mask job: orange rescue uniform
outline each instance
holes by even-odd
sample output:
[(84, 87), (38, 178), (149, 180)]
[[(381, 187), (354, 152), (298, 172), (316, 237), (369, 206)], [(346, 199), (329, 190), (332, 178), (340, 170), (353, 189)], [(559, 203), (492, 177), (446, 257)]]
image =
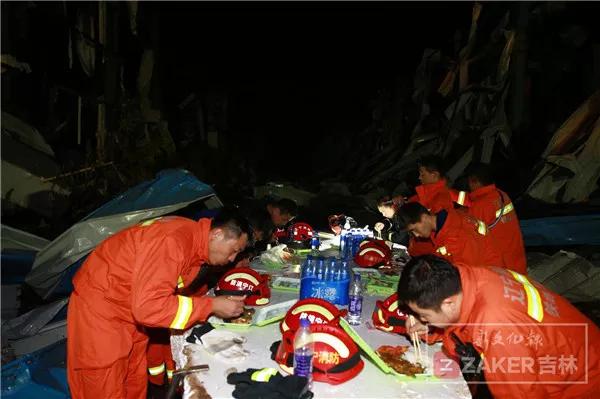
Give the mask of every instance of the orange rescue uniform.
[(520, 227), (516, 212), (512, 203), (508, 195), (492, 184), (477, 189), (470, 193), (471, 206), (468, 208), (468, 212), (476, 218), (483, 221), (489, 226), (494, 226), (488, 228), (489, 234), (495, 245), (502, 257), (505, 266), (522, 274), (527, 274), (527, 267), (525, 251)]
[[(169, 329), (150, 328), (146, 330), (149, 338), (147, 353), (148, 380), (155, 385), (163, 385), (166, 377), (170, 384), (175, 368), (175, 364), (172, 355), (170, 340), (171, 334)], [(208, 292), (209, 287), (206, 284), (191, 294), (192, 297), (203, 296)], [(180, 280), (177, 287), (179, 292), (186, 288), (183, 280)]]
[[(436, 213), (442, 210), (450, 210), (454, 208), (453, 203), (453, 197), (445, 179), (441, 179), (439, 182), (420, 185), (415, 188), (416, 194), (408, 199), (408, 202), (418, 202), (431, 212)], [(412, 256), (419, 256), (434, 253), (435, 249), (430, 240), (425, 238), (417, 238), (410, 236), (408, 252)], [(460, 198), (466, 198), (464, 194)]]
[(428, 209), (431, 213), (436, 213), (440, 210), (444, 209), (446, 210), (453, 209), (453, 203), (452, 196), (448, 187), (445, 178), (438, 181), (439, 182), (420, 185), (415, 188), (416, 194), (408, 199), (408, 202), (418, 202)]
[(449, 335), (452, 331), (465, 343), (472, 343), (483, 360), (483, 370), (488, 387), (495, 398), (525, 398), (529, 399), (558, 398), (596, 398), (600, 388), (600, 329), (565, 299), (525, 276), (510, 270), (492, 267), (465, 267), (458, 265), (462, 286), (462, 301), (459, 322), (444, 330), (444, 347), (454, 347)]
[(180, 217), (164, 217), (147, 221), (122, 231), (102, 242), (90, 255), (73, 279), (74, 290), (71, 296), (68, 311), (67, 369), (69, 385), (73, 398), (146, 398), (147, 370), (146, 354), (148, 338), (144, 327), (157, 327), (181, 330), (188, 328), (197, 322), (206, 320), (212, 311), (212, 299), (208, 297), (190, 297), (176, 294), (178, 284), (189, 284), (197, 274), (202, 264), (208, 260), (208, 236), (211, 220), (202, 218), (199, 222)]
[(476, 219), (469, 215), (453, 210), (449, 210), (445, 221), (441, 227), (437, 231), (432, 232), (431, 239), (434, 245), (434, 250), (433, 254), (444, 258), (453, 264), (458, 263), (464, 263), (476, 266), (504, 266), (500, 256), (487, 235), (487, 229), (484, 223)]
[(149, 338), (146, 359), (147, 359), (148, 379), (150, 382), (156, 385), (163, 385), (166, 378), (170, 384), (175, 368), (175, 363), (172, 356), (170, 341), (170, 330), (166, 329), (148, 329), (147, 331)]

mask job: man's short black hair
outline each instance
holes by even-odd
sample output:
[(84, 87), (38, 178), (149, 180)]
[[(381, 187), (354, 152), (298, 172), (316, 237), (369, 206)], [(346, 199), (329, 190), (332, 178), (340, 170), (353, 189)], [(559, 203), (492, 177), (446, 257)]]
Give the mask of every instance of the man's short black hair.
[(465, 174), (469, 178), (473, 178), (475, 179), (484, 186), (494, 184), (494, 180), (492, 168), (488, 165), (483, 163), (474, 163), (469, 166)]
[(281, 214), (288, 214), (293, 217), (297, 215), (298, 211), (298, 207), (297, 205), (293, 200), (285, 198), (282, 198), (275, 204), (273, 206), (279, 209)]
[(419, 159), (418, 164), (419, 167), (423, 167), (430, 172), (437, 172), (443, 177), (446, 172), (443, 159), (441, 157), (433, 155), (427, 155)]
[(230, 237), (239, 238), (242, 234), (246, 234), (250, 242), (253, 236), (251, 227), (248, 221), (237, 208), (225, 207), (220, 210), (220, 211), (212, 220), (211, 225), (211, 229), (216, 228), (222, 228)]
[(401, 206), (398, 210), (396, 214), (397, 220), (400, 227), (405, 229), (409, 225), (417, 223), (421, 220), (421, 216), (425, 214), (431, 214), (424, 206), (417, 202), (410, 202)]
[(433, 255), (426, 255), (413, 258), (407, 263), (402, 272), (398, 285), (398, 301), (402, 304), (414, 303), (420, 307), (426, 309), (439, 310), (443, 301), (449, 297), (462, 291), (460, 276), (458, 269), (446, 260)]
[(394, 206), (394, 201), (392, 197), (388, 195), (385, 195), (377, 199), (377, 206), (379, 207), (386, 206), (384, 207), (389, 207)]
[(274, 226), (271, 217), (267, 211), (263, 209), (249, 209), (251, 210), (242, 211), (246, 216), (249, 223), (251, 227), (254, 232), (261, 232), (263, 236), (263, 239), (271, 236), (273, 232)]
[(267, 196), (262, 199), (262, 201), (265, 206), (276, 206), (276, 205), (279, 200), (278, 198), (271, 196)]

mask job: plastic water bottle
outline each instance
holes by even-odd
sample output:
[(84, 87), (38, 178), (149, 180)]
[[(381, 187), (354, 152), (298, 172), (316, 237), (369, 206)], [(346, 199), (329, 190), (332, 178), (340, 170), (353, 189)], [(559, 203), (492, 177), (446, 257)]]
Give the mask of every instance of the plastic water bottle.
[(314, 255), (318, 255), (320, 246), (320, 239), (318, 233), (319, 232), (315, 232), (314, 231), (313, 236), (311, 239), (311, 253)]
[(346, 235), (345, 240), (345, 244), (344, 249), (343, 258), (348, 258), (353, 256), (352, 253), (352, 247), (353, 239), (352, 234), (353, 233), (349, 232)]
[(308, 255), (304, 264), (301, 277), (309, 277), (314, 276), (315, 272), (315, 268), (313, 256), (312, 255)]
[(309, 389), (312, 389), (312, 377), (313, 363), (314, 345), (312, 335), (310, 331), (310, 320), (306, 319), (300, 319), (300, 326), (295, 335), (294, 340), (294, 357), (293, 359), (294, 375), (308, 378)]
[(328, 273), (325, 277), (325, 280), (331, 281), (335, 281), (336, 277), (337, 259), (335, 257), (331, 257), (328, 259), (329, 263)]
[(318, 257), (316, 261), (315, 275), (318, 280), (322, 280), (324, 275), (325, 267), (324, 263), (324, 258), (322, 257)]
[(354, 277), (349, 289), (349, 304), (348, 315), (347, 319), (349, 324), (354, 325), (359, 325), (361, 322), (362, 306), (363, 296), (361, 280), (361, 276), (357, 273)]
[(346, 280), (348, 277), (348, 261), (346, 260), (341, 260), (338, 271), (337, 280), (342, 281), (342, 280)]
[(345, 250), (347, 242), (346, 241), (347, 231), (348, 230), (344, 229), (341, 231), (340, 240), (339, 253), (342, 258), (344, 257)]

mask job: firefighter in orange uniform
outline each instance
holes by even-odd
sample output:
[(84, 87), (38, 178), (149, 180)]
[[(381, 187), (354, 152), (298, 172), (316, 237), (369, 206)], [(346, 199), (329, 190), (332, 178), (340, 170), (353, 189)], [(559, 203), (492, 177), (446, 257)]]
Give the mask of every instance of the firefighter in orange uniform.
[[(447, 181), (444, 176), (443, 160), (436, 156), (426, 156), (421, 159), (418, 164), (419, 178), (421, 185), (415, 187), (416, 194), (408, 199), (408, 202), (418, 202), (430, 211), (436, 213), (442, 210), (448, 211), (454, 209), (455, 203), (461, 206), (469, 206), (467, 192), (462, 191), (458, 191), (448, 188)], [(432, 244), (429, 239), (411, 237), (409, 244), (408, 252), (413, 256), (417, 256), (431, 253), (434, 249)]]
[(461, 262), (472, 265), (481, 266), (504, 266), (500, 255), (487, 235), (487, 229), (484, 223), (466, 214), (452, 210), (441, 210), (436, 214), (431, 213), (419, 203), (409, 203), (402, 206), (398, 212), (400, 222), (413, 236), (431, 239), (433, 245), (431, 253), (447, 259), (452, 262)]
[[(398, 285), (398, 301), (408, 305), (420, 321), (409, 327), (409, 334), (416, 331), (423, 335), (428, 328), (423, 324), (443, 329), (445, 346), (450, 339), (457, 343), (454, 349), (461, 363), (461, 370), (467, 381), (476, 382), (474, 376), (479, 374), (481, 378), (473, 388), (481, 387), (484, 380), (494, 398), (526, 398), (530, 399), (555, 398), (596, 398), (600, 387), (600, 329), (565, 299), (515, 271), (499, 268), (454, 266), (445, 260), (434, 256), (413, 258), (405, 267)], [(442, 368), (433, 365), (441, 377)]]
[[(241, 211), (248, 221), (252, 231), (252, 240), (253, 246), (248, 245), (245, 250), (237, 254), (236, 259), (230, 265), (217, 269), (204, 267), (192, 282), (184, 285), (183, 281), (179, 282), (177, 287), (178, 293), (195, 297), (199, 297), (206, 294), (210, 289), (216, 285), (220, 277), (232, 267), (250, 267), (250, 260), (265, 248), (272, 235), (273, 227), (269, 214), (264, 209), (249, 209)], [(147, 352), (148, 381), (155, 385), (164, 385), (165, 381), (171, 382), (175, 366), (172, 356), (170, 340), (171, 335), (168, 329), (147, 329), (149, 340)]]
[(518, 218), (512, 202), (506, 193), (498, 189), (494, 184), (491, 172), (488, 166), (483, 164), (478, 164), (471, 166), (467, 173), (469, 186), (471, 191), (469, 196), (471, 204), (467, 211), (476, 218), (486, 223), (490, 236), (503, 259), (504, 264), (511, 269), (525, 275), (527, 274), (527, 267), (525, 250)]
[(214, 297), (194, 297), (178, 294), (177, 287), (193, 281), (202, 265), (222, 266), (231, 262), (246, 247), (250, 233), (249, 223), (234, 210), (224, 210), (212, 220), (204, 218), (197, 222), (182, 217), (167, 217), (152, 219), (126, 229), (103, 241), (90, 255), (73, 279), (74, 290), (70, 298), (67, 320), (68, 335), (67, 346), (67, 363), (68, 381), (73, 398), (146, 398), (147, 372), (146, 352), (148, 340), (147, 328), (166, 328), (182, 330), (207, 319), (211, 313), (224, 318), (237, 317), (243, 310), (243, 298)]
[(419, 178), (421, 185), (415, 187), (416, 194), (408, 199), (408, 202), (419, 202), (432, 212), (436, 213), (442, 209), (446, 210), (453, 209), (455, 203), (461, 206), (469, 206), (469, 202), (467, 193), (463, 191), (458, 191), (448, 188), (447, 181), (444, 176), (444, 169), (442, 165), (442, 159), (436, 156), (426, 156), (421, 159), (418, 164)]

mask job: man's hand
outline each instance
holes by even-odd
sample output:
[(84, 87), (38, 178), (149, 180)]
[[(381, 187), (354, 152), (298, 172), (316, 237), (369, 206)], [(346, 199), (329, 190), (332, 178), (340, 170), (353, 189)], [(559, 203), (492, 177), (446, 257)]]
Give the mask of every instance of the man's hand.
[(414, 332), (416, 332), (421, 336), (425, 335), (428, 331), (428, 327), (420, 321), (415, 317), (412, 318), (413, 322), (412, 324), (407, 319), (407, 331), (409, 335), (413, 333)]
[(213, 310), (212, 311), (213, 314), (223, 319), (235, 318), (241, 315), (244, 309), (244, 302), (245, 296), (240, 296), (236, 297), (232, 296), (228, 297), (221, 296), (213, 297), (212, 306)]
[(383, 227), (385, 227), (383, 223), (379, 222), (377, 222), (374, 226), (374, 230), (380, 232), (385, 228)]

